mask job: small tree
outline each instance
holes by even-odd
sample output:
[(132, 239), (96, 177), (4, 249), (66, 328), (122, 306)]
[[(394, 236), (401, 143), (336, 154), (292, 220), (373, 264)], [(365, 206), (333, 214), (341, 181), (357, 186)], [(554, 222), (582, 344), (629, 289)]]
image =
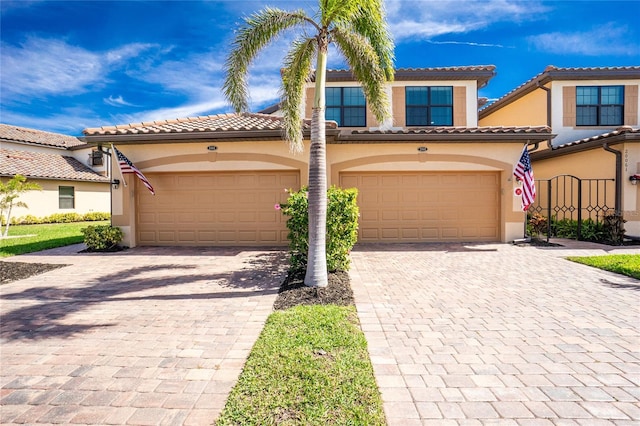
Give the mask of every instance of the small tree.
[(42, 190), (41, 186), (36, 183), (27, 182), (27, 177), (17, 174), (5, 184), (0, 180), (0, 216), (5, 217), (6, 223), (4, 230), (0, 235), (7, 238), (11, 220), (11, 215), (13, 207), (28, 207), (25, 203), (17, 200), (24, 192), (32, 190)]

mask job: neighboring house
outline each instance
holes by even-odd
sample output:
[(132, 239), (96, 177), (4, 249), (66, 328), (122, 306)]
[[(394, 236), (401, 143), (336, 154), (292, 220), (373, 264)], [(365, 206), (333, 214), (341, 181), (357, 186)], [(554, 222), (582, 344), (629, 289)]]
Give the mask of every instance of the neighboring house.
[[(327, 74), (327, 119), (336, 121), (327, 124), (327, 172), (330, 185), (358, 188), (360, 212), (359, 239), (364, 242), (477, 241), (511, 241), (523, 236), (524, 215), (514, 194), (513, 168), (526, 144), (540, 143), (553, 137), (546, 125), (478, 127), (478, 91), (495, 75), (493, 66), (397, 70), (395, 82), (389, 84), (394, 123), (376, 123), (357, 84), (348, 71), (330, 70)], [(287, 200), (287, 189), (297, 189), (308, 183), (308, 154), (309, 123), (305, 123), (306, 153), (293, 155), (282, 138), (282, 122), (276, 106), (269, 111), (274, 114), (231, 114), (85, 129), (85, 141), (106, 150), (112, 142), (142, 171), (154, 187), (156, 195), (152, 195), (133, 175), (113, 176), (125, 180), (113, 193), (113, 224), (123, 228), (126, 245), (286, 245), (286, 219), (274, 206)], [(306, 100), (313, 100), (313, 85), (310, 81)]]
[(74, 137), (4, 124), (0, 124), (0, 178), (5, 182), (16, 174), (21, 174), (27, 177), (29, 182), (37, 183), (42, 187), (42, 191), (29, 191), (21, 195), (19, 200), (27, 204), (29, 208), (15, 207), (12, 213), (13, 218), (29, 215), (40, 217), (48, 216), (52, 214), (73, 212), (81, 214), (89, 212), (110, 212), (110, 198), (109, 179), (106, 175), (106, 168), (103, 163), (105, 158), (92, 147)]
[[(534, 207), (547, 216), (550, 207), (552, 215), (559, 219), (567, 218), (577, 220), (579, 212), (582, 219), (601, 221), (605, 214), (620, 212), (626, 221), (627, 235), (640, 236), (640, 199), (637, 182), (629, 178), (640, 173), (640, 101), (638, 96), (640, 84), (640, 67), (574, 68), (560, 68), (549, 66), (541, 73), (480, 111), (480, 125), (549, 125), (556, 136), (551, 145), (543, 144), (531, 153), (534, 175), (538, 181), (538, 199)], [(578, 204), (578, 192), (581, 196), (580, 208)]]

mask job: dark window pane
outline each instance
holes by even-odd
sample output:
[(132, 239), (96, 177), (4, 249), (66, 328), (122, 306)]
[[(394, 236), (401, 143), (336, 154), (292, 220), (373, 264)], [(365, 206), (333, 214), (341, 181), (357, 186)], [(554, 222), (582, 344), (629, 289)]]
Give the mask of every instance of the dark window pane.
[(406, 126), (424, 126), (428, 124), (427, 113), (427, 107), (412, 107), (410, 106), (406, 108)]
[(343, 96), (344, 98), (344, 106), (365, 106), (365, 98), (362, 90), (359, 86), (354, 88), (344, 88)]
[(601, 88), (601, 105), (621, 105), (624, 103), (623, 88), (622, 86), (605, 86)]
[(576, 124), (579, 126), (594, 125), (598, 125), (597, 118), (597, 114), (598, 108), (595, 106), (578, 106), (576, 112), (577, 117), (576, 118)]
[(74, 187), (59, 186), (59, 209), (74, 209)]
[(436, 125), (449, 126), (453, 124), (452, 116), (453, 112), (452, 107), (431, 107), (431, 125)]
[(337, 122), (339, 127), (340, 125), (341, 127), (340, 113), (341, 109), (338, 107), (327, 107), (325, 116), (326, 115), (325, 119), (328, 120), (332, 120)]
[(622, 112), (622, 106), (602, 106), (600, 112), (600, 125), (623, 125)]
[(428, 87), (407, 87), (405, 90), (406, 101), (406, 105), (428, 105)]
[(577, 105), (598, 105), (598, 87), (576, 87), (576, 99)]
[(452, 87), (431, 87), (431, 105), (453, 105), (452, 94)]
[(365, 112), (365, 108), (359, 107), (344, 107), (344, 121), (343, 125), (350, 127), (360, 127), (365, 126), (366, 121)]
[(340, 88), (326, 88), (325, 92), (326, 100), (326, 105), (329, 106), (340, 106), (341, 104), (341, 92)]

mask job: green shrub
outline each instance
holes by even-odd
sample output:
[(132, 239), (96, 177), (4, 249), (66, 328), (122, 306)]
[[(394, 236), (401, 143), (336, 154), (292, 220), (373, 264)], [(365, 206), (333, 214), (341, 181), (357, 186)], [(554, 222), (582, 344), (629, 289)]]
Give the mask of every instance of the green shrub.
[(90, 251), (109, 251), (117, 248), (118, 244), (123, 239), (123, 234), (120, 228), (107, 225), (91, 225), (81, 230), (84, 236), (84, 242)]
[(74, 212), (72, 213), (56, 213), (49, 216), (44, 219), (47, 223), (64, 223), (79, 222), (83, 220), (83, 216), (79, 214)]
[[(599, 242), (608, 242), (607, 232), (604, 223), (595, 221), (591, 218), (581, 221), (580, 239), (584, 241)], [(574, 239), (578, 239), (578, 221), (565, 218), (560, 220), (553, 218), (551, 224), (551, 236), (561, 238)]]
[(39, 218), (35, 216), (31, 215), (26, 215), (26, 216), (18, 218), (16, 224), (26, 225), (29, 224), (40, 224), (44, 223), (43, 218)]
[[(357, 241), (357, 234), (359, 210), (356, 202), (357, 196), (357, 188), (345, 189), (330, 187), (327, 193), (328, 200), (327, 211), (327, 267), (329, 271), (348, 270), (350, 266), (349, 253)], [(289, 245), (290, 263), (291, 269), (295, 271), (306, 269), (308, 250), (308, 209), (307, 188), (303, 188), (299, 191), (291, 192), (286, 204), (276, 205), (285, 215), (289, 216), (287, 222)]]
[(101, 212), (88, 212), (90, 213), (85, 213), (82, 220), (85, 221), (99, 221), (108, 220), (110, 219), (110, 215), (109, 213)]
[[(111, 216), (109, 213), (101, 212), (90, 212), (83, 215), (76, 213), (56, 213), (49, 216), (41, 217), (37, 217), (29, 214), (18, 218), (14, 217), (11, 218), (11, 225), (17, 225), (44, 224), (49, 223), (67, 223), (87, 221), (98, 221), (109, 220)], [(3, 225), (6, 224), (6, 220), (3, 215), (0, 219)]]

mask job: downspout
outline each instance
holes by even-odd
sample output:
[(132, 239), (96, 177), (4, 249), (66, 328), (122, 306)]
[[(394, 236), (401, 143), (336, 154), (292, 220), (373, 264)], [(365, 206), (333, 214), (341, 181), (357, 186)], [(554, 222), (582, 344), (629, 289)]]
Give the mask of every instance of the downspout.
[(604, 150), (614, 154), (616, 157), (616, 165), (615, 188), (615, 215), (622, 215), (621, 203), (622, 193), (622, 152), (609, 147), (607, 142), (604, 142), (602, 146)]
[[(552, 117), (552, 108), (551, 89), (544, 86), (540, 84), (539, 80), (537, 83), (537, 87), (545, 91), (546, 91), (546, 98), (547, 104), (546, 108), (547, 122), (547, 126), (550, 130), (552, 127), (552, 123), (551, 125)], [(551, 149), (551, 139), (546, 140), (548, 144), (548, 148)]]

